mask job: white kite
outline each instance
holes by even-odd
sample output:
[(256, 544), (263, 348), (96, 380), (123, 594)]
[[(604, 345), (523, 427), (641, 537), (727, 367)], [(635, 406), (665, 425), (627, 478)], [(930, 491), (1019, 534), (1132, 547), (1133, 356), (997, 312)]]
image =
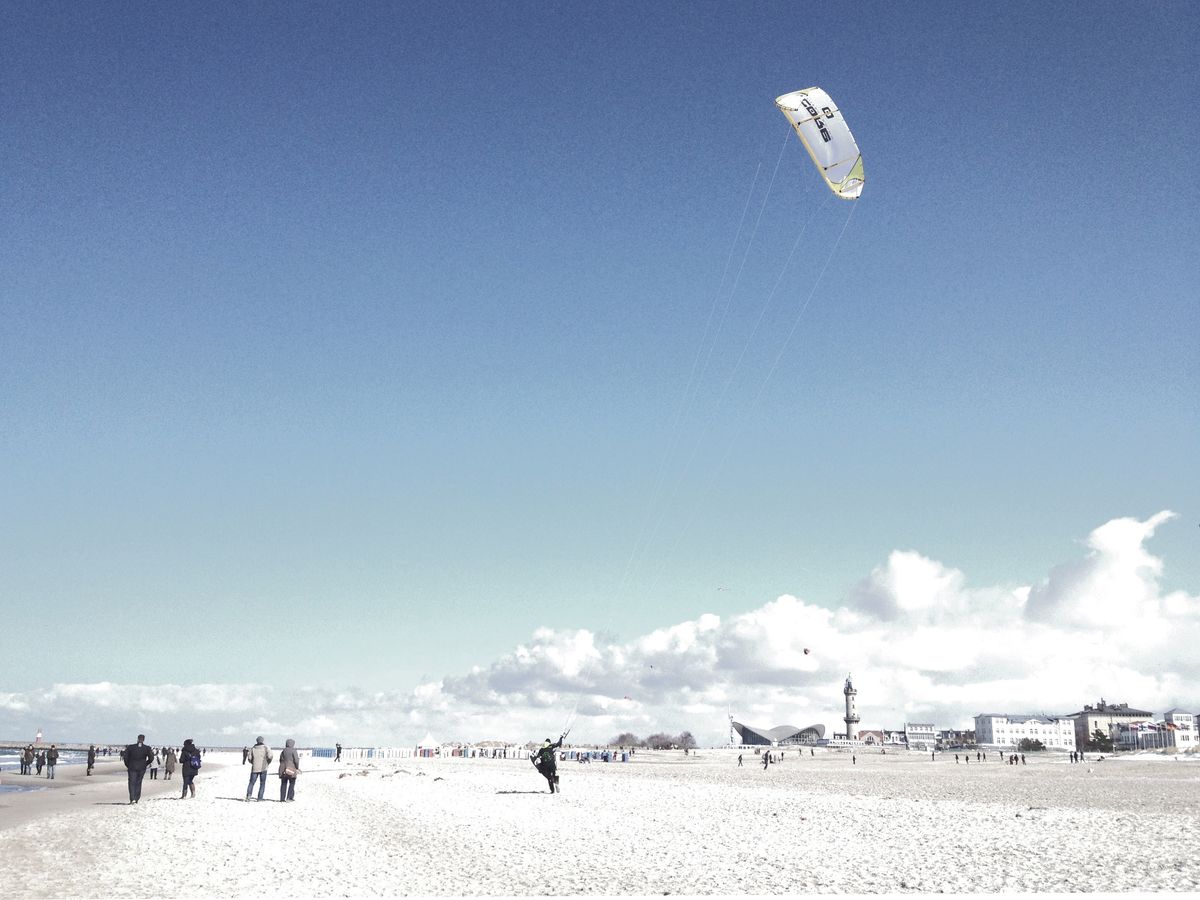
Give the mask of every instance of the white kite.
[(859, 198), (865, 179), (861, 154), (853, 136), (832, 98), (821, 88), (814, 87), (781, 95), (774, 101), (794, 129), (831, 190), (839, 197), (852, 200)]

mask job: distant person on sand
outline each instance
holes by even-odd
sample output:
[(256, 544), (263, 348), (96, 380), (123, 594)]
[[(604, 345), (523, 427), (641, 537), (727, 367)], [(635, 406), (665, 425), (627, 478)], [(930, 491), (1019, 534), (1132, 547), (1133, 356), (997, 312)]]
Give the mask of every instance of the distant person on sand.
[(94, 744), (88, 746), (89, 748), (87, 754), (87, 768), (86, 775), (91, 777), (95, 765), (96, 757), (96, 748)]
[(247, 763), (249, 755), (249, 748), (244, 745), (242, 750), (243, 760), (243, 764)]
[[(182, 791), (180, 799), (187, 797), (190, 789), (191, 798), (195, 798), (196, 794), (194, 780), (202, 764), (202, 758), (200, 750), (194, 744), (193, 739), (189, 738), (184, 741), (181, 753), (182, 761)], [(174, 761), (169, 757), (169, 764), (173, 771)], [(174, 752), (173, 747), (170, 753), (173, 757)]]
[(149, 768), (149, 772), (151, 780), (157, 780), (160, 763), (160, 757), (157, 749), (154, 750), (154, 755)]
[(176, 769), (177, 765), (177, 758), (175, 749), (172, 747), (166, 750), (164, 756), (164, 780), (170, 780)]
[(127, 745), (122, 754), (122, 759), (128, 771), (129, 804), (134, 804), (140, 801), (142, 784), (147, 768), (153, 759), (153, 750), (145, 744), (145, 735), (139, 733), (136, 743)]
[(294, 800), (294, 795), (296, 780), (300, 770), (299, 758), (294, 739), (286, 739), (285, 748), (281, 751), (279, 760), (280, 802), (290, 802)]
[(742, 767), (743, 765), (743, 755), (739, 753), (739, 754), (737, 758), (737, 763), (738, 767)]
[(270, 749), (265, 743), (263, 737), (259, 735), (256, 739), (256, 743), (250, 750), (249, 757), (252, 769), (246, 792), (245, 800), (250, 802), (252, 790), (257, 778), (258, 784), (257, 801), (264, 800), (265, 785), (268, 767), (273, 759)]
[(342, 753), (342, 746), (339, 742), (335, 744), (336, 753), (335, 758), (335, 762), (340, 761)]
[(52, 744), (46, 755), (47, 779), (55, 779), (55, 769), (59, 755), (56, 745)]
[(557, 756), (556, 750), (561, 748), (565, 736), (565, 732), (556, 742), (552, 743), (547, 737), (542, 746), (533, 756), (533, 762), (539, 773), (547, 779), (551, 793), (560, 792), (559, 783), (559, 777), (556, 772)]

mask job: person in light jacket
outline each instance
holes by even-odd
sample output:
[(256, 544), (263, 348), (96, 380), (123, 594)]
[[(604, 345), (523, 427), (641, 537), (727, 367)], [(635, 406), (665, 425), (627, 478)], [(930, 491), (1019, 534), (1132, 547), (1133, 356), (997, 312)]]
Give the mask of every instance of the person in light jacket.
[(273, 759), (273, 755), (261, 736), (259, 736), (250, 751), (249, 759), (252, 769), (247, 788), (245, 800), (249, 802), (256, 779), (259, 781), (257, 795), (257, 800), (262, 801), (264, 797), (266, 779), (269, 766)]
[(294, 739), (287, 739), (285, 747), (280, 754), (279, 760), (280, 802), (290, 802), (294, 800), (294, 795), (296, 780), (300, 771), (299, 758)]
[(174, 747), (169, 747), (165, 752), (163, 768), (164, 768), (164, 780), (170, 780), (176, 769), (178, 760), (176, 752)]

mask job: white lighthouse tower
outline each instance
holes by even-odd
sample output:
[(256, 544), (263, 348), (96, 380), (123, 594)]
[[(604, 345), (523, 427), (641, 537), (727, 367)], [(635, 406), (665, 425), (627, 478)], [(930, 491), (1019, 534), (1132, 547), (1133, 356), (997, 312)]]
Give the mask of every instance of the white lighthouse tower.
[(855, 726), (861, 721), (856, 710), (856, 701), (857, 691), (853, 686), (849, 672), (844, 686), (845, 706), (845, 714), (844, 721), (846, 725), (846, 737), (848, 741), (855, 737)]

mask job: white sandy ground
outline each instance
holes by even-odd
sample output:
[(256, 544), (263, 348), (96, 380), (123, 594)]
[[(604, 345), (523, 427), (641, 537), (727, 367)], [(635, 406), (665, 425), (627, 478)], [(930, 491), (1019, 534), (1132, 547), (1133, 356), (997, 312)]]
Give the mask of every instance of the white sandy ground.
[(646, 753), (630, 764), (560, 763), (563, 794), (552, 796), (526, 761), (466, 759), (407, 760), (363, 766), (308, 760), (293, 804), (278, 804), (278, 780), (271, 776), (265, 802), (242, 803), (248, 772), (233, 755), (210, 754), (197, 781), (198, 799), (175, 800), (180, 782), (148, 782), (140, 805), (126, 806), (123, 771), (38, 795), (0, 796), (0, 897), (88, 896), (351, 896), (385, 894), (482, 895), (882, 893), (907, 892), (1194, 891), (1200, 887), (1200, 761), (1120, 759), (1072, 765), (1062, 758), (1032, 757), (1024, 768), (989, 762), (956, 765), (952, 756), (861, 754), (853, 766), (849, 754), (818, 751), (815, 758), (788, 752), (782, 764), (763, 771), (752, 753), (736, 768), (736, 751), (701, 751), (698, 756)]

